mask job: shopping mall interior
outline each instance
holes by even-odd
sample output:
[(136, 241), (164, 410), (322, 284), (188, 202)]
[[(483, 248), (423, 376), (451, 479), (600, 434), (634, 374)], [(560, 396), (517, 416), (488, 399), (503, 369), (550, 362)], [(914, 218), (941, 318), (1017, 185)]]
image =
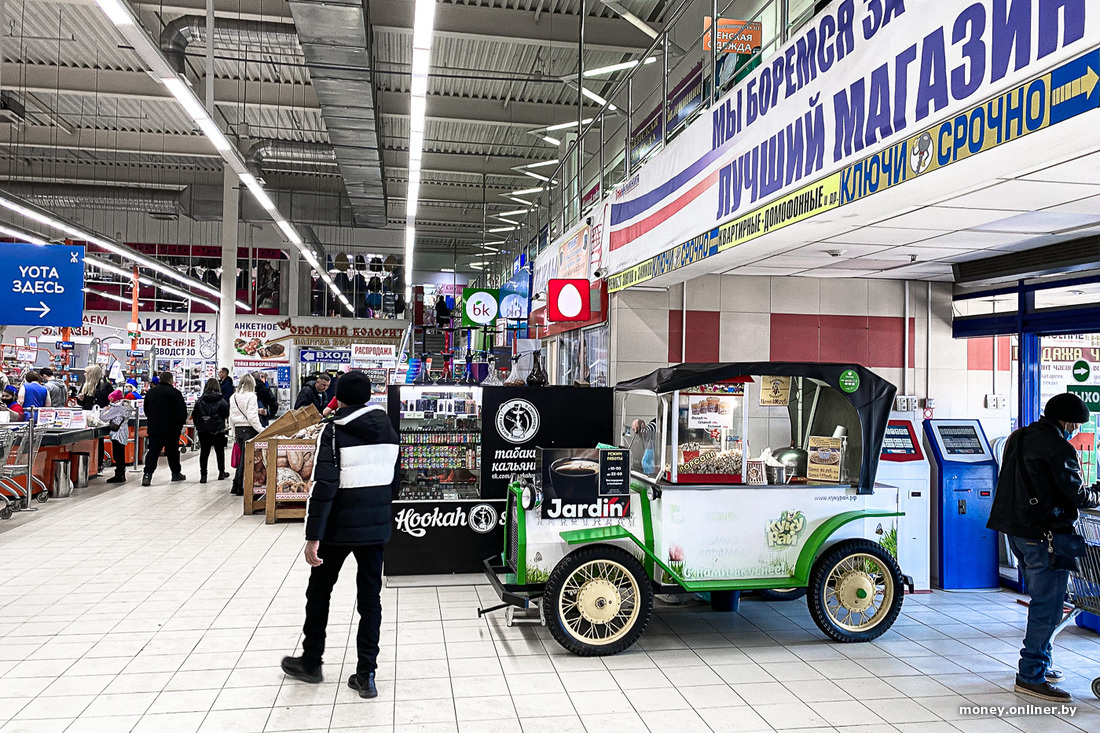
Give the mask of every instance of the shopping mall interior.
[(0, 4), (0, 253), (11, 285), (0, 297), (0, 603), (0, 733), (261, 733), (265, 731), (401, 733), (696, 733), (1097, 733), (1100, 722), (1100, 3), (1090, 0), (30, 0)]

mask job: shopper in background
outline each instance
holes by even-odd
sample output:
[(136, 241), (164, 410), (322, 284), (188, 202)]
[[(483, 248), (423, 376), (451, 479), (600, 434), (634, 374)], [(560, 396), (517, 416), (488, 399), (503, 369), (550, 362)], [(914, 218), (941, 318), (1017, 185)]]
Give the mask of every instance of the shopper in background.
[(219, 379), (220, 387), (223, 397), (227, 402), (234, 393), (235, 390), (233, 381), (227, 368), (221, 368), (219, 372)]
[(321, 413), (328, 400), (323, 396), (330, 386), (331, 379), (328, 374), (321, 373), (313, 380), (307, 381), (300, 390), (295, 405), (295, 410), (312, 404)]
[(22, 407), (16, 402), (18, 389), (8, 383), (0, 393), (0, 406), (9, 412), (8, 422), (19, 422), (23, 420), (23, 414)]
[(51, 406), (48, 389), (40, 383), (41, 379), (40, 375), (33, 370), (27, 372), (24, 376), (24, 381), (18, 390), (17, 401), (23, 408), (25, 412), (27, 408), (39, 408)]
[(223, 480), (229, 477), (229, 473), (225, 471), (225, 448), (227, 444), (227, 434), (229, 414), (229, 403), (223, 398), (220, 384), (217, 379), (210, 378), (206, 383), (203, 393), (195, 403), (192, 413), (192, 420), (198, 435), (200, 446), (200, 483), (206, 483), (209, 454), (214, 452), (218, 469), (218, 480)]
[(261, 423), (265, 428), (278, 412), (278, 401), (274, 394), (267, 383), (267, 373), (262, 371), (257, 371), (252, 374), (256, 385), (256, 393), (258, 405), (258, 411)]
[(172, 475), (171, 480), (175, 482), (187, 480), (181, 472), (179, 442), (182, 429), (187, 419), (187, 409), (183, 395), (174, 385), (174, 377), (170, 371), (160, 373), (158, 383), (150, 388), (144, 399), (144, 410), (146, 415), (147, 435), (147, 451), (142, 486), (149, 486), (157, 465), (160, 453), (163, 448)]
[(327, 422), (319, 438), (314, 470), (314, 486), (307, 509), (305, 559), (312, 568), (306, 594), (306, 608), (301, 657), (284, 657), (281, 667), (288, 676), (307, 682), (320, 684), (331, 593), (347, 555), (354, 555), (357, 567), (357, 605), (360, 615), (357, 637), (357, 672), (348, 679), (348, 685), (364, 699), (378, 696), (375, 680), (381, 619), (381, 577), (384, 543), (390, 538), (391, 508), (398, 486), (398, 437), (381, 405), (367, 405), (371, 395), (370, 379), (361, 371), (352, 371), (341, 377), (337, 397), (340, 406), (333, 420)]
[(126, 448), (129, 441), (129, 420), (132, 413), (131, 407), (124, 401), (124, 393), (120, 390), (114, 390), (108, 396), (109, 406), (101, 412), (100, 418), (108, 424), (112, 446), (112, 454), (115, 473), (112, 478), (107, 479), (107, 483), (125, 483), (126, 461)]
[(78, 393), (78, 404), (82, 409), (90, 410), (97, 405), (101, 408), (107, 407), (109, 403), (108, 397), (113, 388), (105, 376), (102, 367), (93, 364), (86, 367), (84, 375), (84, 383)]
[(239, 448), (240, 456), (234, 475), (231, 492), (234, 495), (243, 496), (243, 479), (245, 462), (252, 459), (246, 456), (245, 449), (248, 441), (264, 429), (259, 418), (257, 397), (255, 389), (255, 380), (249, 373), (240, 378), (237, 388), (229, 400), (230, 411), (229, 415), (230, 427), (233, 432), (236, 444)]
[(1012, 433), (1005, 446), (1000, 474), (987, 527), (1008, 535), (1010, 548), (1022, 567), (1027, 589), (1031, 596), (1026, 630), (1015, 685), (1015, 692), (1055, 702), (1064, 702), (1072, 699), (1070, 694), (1050, 683), (1062, 680), (1063, 673), (1052, 668), (1052, 635), (1063, 618), (1063, 607), (1070, 571), (1075, 567), (1075, 557), (1084, 550), (1072, 547), (1082, 542), (1073, 529), (1080, 510), (1100, 507), (1100, 492), (1085, 486), (1076, 449), (1069, 442), (1089, 419), (1089, 409), (1076, 394), (1063, 393), (1054, 396), (1046, 404), (1042, 419)]
[(44, 367), (38, 372), (43, 379), (43, 383), (49, 393), (50, 401), (50, 405), (54, 407), (66, 407), (68, 400), (68, 391), (63, 383), (55, 378), (52, 369), (48, 367)]

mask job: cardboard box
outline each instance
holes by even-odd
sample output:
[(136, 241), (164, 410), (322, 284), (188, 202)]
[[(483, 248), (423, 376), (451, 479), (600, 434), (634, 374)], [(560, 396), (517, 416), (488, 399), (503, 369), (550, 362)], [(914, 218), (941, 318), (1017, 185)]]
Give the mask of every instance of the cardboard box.
[(259, 512), (267, 512), (267, 501), (269, 478), (268, 474), (276, 473), (267, 470), (267, 459), (270, 442), (274, 439), (288, 438), (300, 430), (318, 424), (322, 418), (315, 406), (310, 405), (305, 407), (287, 412), (277, 418), (255, 437), (245, 445), (241, 460), (245, 462), (243, 479), (244, 497), (244, 514), (249, 515)]

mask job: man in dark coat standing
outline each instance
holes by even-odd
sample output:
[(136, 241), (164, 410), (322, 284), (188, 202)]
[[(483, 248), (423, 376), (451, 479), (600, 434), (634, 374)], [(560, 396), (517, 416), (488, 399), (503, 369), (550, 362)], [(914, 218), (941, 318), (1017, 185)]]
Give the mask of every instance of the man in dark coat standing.
[(252, 374), (256, 382), (255, 389), (258, 403), (259, 417), (262, 425), (266, 427), (276, 415), (278, 411), (278, 400), (273, 392), (267, 383), (268, 377), (267, 373), (263, 371), (257, 371)]
[(371, 395), (370, 380), (362, 371), (351, 371), (340, 378), (337, 392), (338, 410), (326, 424), (319, 439), (314, 472), (314, 485), (307, 511), (305, 559), (312, 568), (306, 594), (306, 618), (303, 630), (302, 657), (284, 657), (281, 668), (289, 676), (310, 683), (322, 683), (322, 664), (331, 593), (347, 555), (354, 554), (357, 567), (357, 605), (360, 615), (357, 639), (358, 662), (356, 672), (347, 682), (363, 698), (377, 697), (375, 674), (380, 637), (383, 548), (391, 533), (391, 505), (399, 488), (398, 437), (383, 407), (368, 403)]
[(1031, 600), (1026, 630), (1015, 685), (1015, 692), (1054, 702), (1065, 702), (1072, 699), (1071, 695), (1051, 684), (1064, 678), (1062, 672), (1052, 669), (1052, 634), (1063, 618), (1063, 606), (1072, 558), (1059, 563), (1055, 560), (1056, 536), (1073, 534), (1079, 510), (1100, 507), (1100, 492), (1084, 486), (1080, 462), (1076, 449), (1069, 442), (1089, 419), (1089, 409), (1077, 395), (1064, 393), (1053, 396), (1046, 404), (1042, 418), (1012, 434), (1006, 443), (997, 487), (987, 527), (1008, 535), (1010, 546), (1022, 569)]
[(181, 473), (179, 442), (182, 429), (188, 417), (186, 404), (182, 394), (174, 385), (174, 377), (170, 371), (159, 374), (159, 382), (150, 389), (145, 397), (144, 402), (147, 430), (147, 449), (142, 486), (149, 486), (163, 448), (172, 474), (171, 481), (176, 482), (186, 480), (186, 476)]
[(322, 373), (317, 376), (315, 380), (307, 381), (300, 390), (294, 406), (296, 409), (313, 404), (319, 412), (323, 411), (329, 400), (324, 396), (330, 385), (331, 378), (328, 374)]
[(228, 401), (235, 391), (233, 381), (230, 375), (229, 369), (222, 367), (219, 372), (219, 381), (223, 397), (228, 402)]

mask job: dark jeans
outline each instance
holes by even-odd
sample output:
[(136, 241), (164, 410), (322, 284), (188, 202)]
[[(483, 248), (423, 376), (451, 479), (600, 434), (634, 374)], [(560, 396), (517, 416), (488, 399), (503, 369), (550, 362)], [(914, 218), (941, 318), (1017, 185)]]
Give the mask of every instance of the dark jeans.
[(199, 458), (200, 468), (200, 474), (206, 475), (207, 471), (209, 456), (213, 449), (218, 469), (220, 473), (225, 471), (225, 456), (224, 451), (227, 440), (224, 433), (211, 433), (199, 432), (198, 437), (200, 444), (200, 454)]
[(115, 475), (119, 477), (124, 477), (126, 466), (126, 444), (117, 442), (112, 439), (112, 453)]
[(1038, 541), (1009, 536), (1010, 548), (1020, 563), (1031, 599), (1023, 648), (1019, 665), (1019, 678), (1024, 682), (1035, 684), (1043, 682), (1047, 671), (1052, 665), (1052, 634), (1063, 619), (1063, 610), (1069, 576), (1068, 571), (1050, 569), (1046, 541)]
[(354, 554), (357, 565), (357, 604), (360, 617), (357, 636), (357, 674), (366, 675), (376, 670), (382, 612), (380, 598), (382, 583), (383, 544), (356, 546), (332, 545), (321, 542), (318, 555), (324, 561), (321, 566), (312, 568), (306, 592), (306, 617), (303, 629), (303, 658), (310, 664), (321, 664), (324, 650), (331, 594), (343, 563), (349, 554)]
[(152, 476), (156, 469), (160, 453), (163, 448), (170, 469), (173, 476), (181, 474), (179, 442), (179, 433), (171, 434), (164, 434), (148, 435), (146, 442), (147, 451), (145, 462), (144, 475)]

